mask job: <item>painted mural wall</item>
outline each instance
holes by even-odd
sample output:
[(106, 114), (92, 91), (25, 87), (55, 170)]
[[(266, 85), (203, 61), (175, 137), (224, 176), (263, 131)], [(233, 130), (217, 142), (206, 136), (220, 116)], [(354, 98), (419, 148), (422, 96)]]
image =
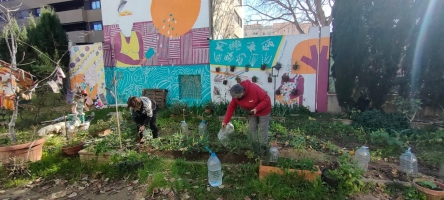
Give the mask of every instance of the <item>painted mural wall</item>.
[[(154, 89), (168, 89), (168, 102), (176, 100), (186, 101), (191, 103), (210, 99), (209, 68), (209, 19), (209, 0), (130, 0), (126, 1), (116, 0), (102, 0), (102, 15), (104, 27), (104, 43), (103, 50), (106, 75), (106, 85), (110, 86), (115, 71), (118, 77), (117, 92), (118, 104), (124, 104), (129, 96), (140, 96), (143, 89), (149, 88)], [(201, 75), (201, 98), (181, 99), (179, 79), (180, 75)], [(115, 103), (114, 99), (109, 92), (107, 98), (109, 103)]]
[[(229, 92), (229, 88), (237, 83), (237, 79), (243, 80), (257, 78), (256, 84), (263, 88), (271, 98), (273, 102), (292, 105), (302, 105), (308, 107), (312, 111), (327, 112), (327, 99), (330, 35), (330, 27), (323, 27), (321, 30), (321, 38), (319, 38), (319, 27), (311, 27), (309, 33), (296, 35), (260, 37), (237, 39), (216, 40), (210, 41), (211, 86), (212, 100), (218, 102), (232, 100)], [(270, 68), (278, 63), (282, 63), (282, 68), (278, 71)], [(270, 83), (268, 79), (273, 74), (278, 76), (272, 78)], [(295, 63), (299, 64), (297, 68), (293, 69)], [(261, 69), (263, 63), (267, 66)], [(229, 66), (235, 66), (234, 70)]]
[[(103, 56), (103, 50), (102, 43), (95, 43), (90, 45), (84, 45), (72, 46), (70, 49), (70, 63), (69, 67), (70, 71), (70, 90), (73, 91), (79, 88), (87, 92), (89, 98), (94, 101), (98, 101), (102, 104), (106, 104), (106, 93), (105, 76)], [(69, 94), (67, 98), (72, 100), (72, 94)]]

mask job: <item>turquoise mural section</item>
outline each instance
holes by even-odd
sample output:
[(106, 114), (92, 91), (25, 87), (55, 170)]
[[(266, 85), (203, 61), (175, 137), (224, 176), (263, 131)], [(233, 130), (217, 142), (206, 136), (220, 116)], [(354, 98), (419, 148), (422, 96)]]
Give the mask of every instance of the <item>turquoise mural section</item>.
[(214, 40), (210, 40), (210, 61), (211, 65), (240, 66), (246, 66), (247, 64), (251, 66), (251, 68), (260, 68), (261, 65), (265, 63), (268, 67), (272, 66), (273, 61), (281, 43), (283, 36), (270, 36), (268, 37), (260, 37), (248, 38), (236, 39)]
[[(190, 105), (204, 103), (211, 100), (210, 75), (210, 69), (209, 65), (193, 65), (189, 66), (161, 66), (127, 67), (123, 68), (117, 67), (105, 67), (105, 80), (107, 88), (107, 97), (108, 105), (116, 104), (111, 92), (114, 94), (114, 88), (112, 84), (114, 73), (116, 73), (117, 80), (117, 92), (118, 104), (126, 104), (127, 100), (130, 96), (141, 96), (143, 89), (168, 89), (167, 104), (171, 104), (175, 102), (182, 102), (187, 103)], [(201, 80), (202, 98), (197, 99), (180, 99), (180, 91), (179, 76), (181, 75), (201, 75)]]

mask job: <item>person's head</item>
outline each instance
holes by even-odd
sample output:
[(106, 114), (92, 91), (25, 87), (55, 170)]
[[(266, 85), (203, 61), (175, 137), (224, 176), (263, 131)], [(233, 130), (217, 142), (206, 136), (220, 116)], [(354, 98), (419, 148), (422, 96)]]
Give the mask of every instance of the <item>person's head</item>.
[(243, 86), (239, 84), (235, 84), (237, 85), (232, 86), (230, 90), (230, 94), (233, 98), (240, 99), (244, 96), (245, 91)]
[(129, 98), (127, 102), (127, 104), (128, 108), (132, 108), (134, 110), (139, 110), (141, 108), (142, 104), (142, 102), (140, 98), (133, 96)]

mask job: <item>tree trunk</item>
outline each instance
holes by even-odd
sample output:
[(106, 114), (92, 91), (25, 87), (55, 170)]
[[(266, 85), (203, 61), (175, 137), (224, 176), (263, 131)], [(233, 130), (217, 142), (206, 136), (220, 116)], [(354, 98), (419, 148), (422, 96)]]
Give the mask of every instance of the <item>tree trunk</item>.
[(18, 113), (18, 104), (19, 98), (17, 95), (16, 98), (14, 101), (14, 110), (11, 119), (10, 123), (9, 124), (8, 123), (9, 127), (10, 138), (13, 143), (17, 142), (15, 132), (15, 124), (17, 119)]

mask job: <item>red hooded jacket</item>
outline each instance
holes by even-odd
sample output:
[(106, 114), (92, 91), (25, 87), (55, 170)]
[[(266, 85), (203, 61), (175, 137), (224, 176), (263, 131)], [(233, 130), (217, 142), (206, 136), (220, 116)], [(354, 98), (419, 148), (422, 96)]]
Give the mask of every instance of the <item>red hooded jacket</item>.
[(232, 98), (232, 99), (229, 105), (224, 119), (224, 123), (228, 123), (230, 121), (233, 114), (236, 109), (237, 105), (241, 106), (240, 107), (249, 111), (256, 108), (257, 112), (256, 112), (255, 116), (265, 116), (270, 114), (272, 106), (271, 105), (271, 99), (264, 90), (257, 85), (253, 83), (248, 80), (245, 80), (240, 83), (244, 88), (244, 94), (243, 98), (239, 99)]

